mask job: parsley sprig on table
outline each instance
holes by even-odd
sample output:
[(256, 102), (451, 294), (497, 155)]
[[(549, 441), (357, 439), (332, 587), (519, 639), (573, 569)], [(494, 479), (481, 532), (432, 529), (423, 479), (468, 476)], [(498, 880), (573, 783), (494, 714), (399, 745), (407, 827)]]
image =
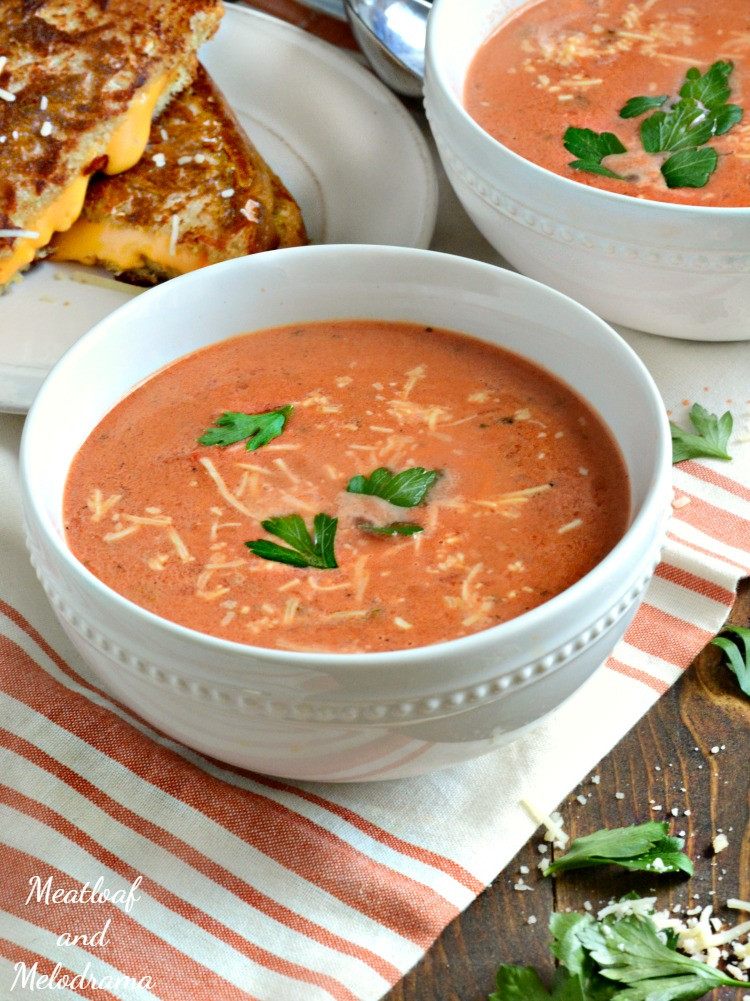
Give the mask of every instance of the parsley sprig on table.
[(198, 439), (198, 443), (207, 446), (226, 446), (247, 439), (246, 450), (255, 450), (269, 442), (281, 434), (293, 409), (292, 405), (287, 405), (280, 408), (257, 414), (248, 414), (240, 412), (225, 412), (215, 421), (215, 425), (209, 429)]
[(672, 462), (676, 463), (692, 458), (707, 457), (730, 461), (732, 457), (728, 454), (727, 447), (733, 426), (733, 419), (730, 412), (726, 411), (721, 417), (710, 413), (697, 402), (690, 410), (689, 416), (697, 434), (685, 431), (671, 421), (670, 424), (672, 443)]
[(741, 626), (727, 625), (721, 634), (712, 640), (712, 644), (720, 648), (725, 653), (727, 665), (735, 675), (742, 691), (750, 698), (750, 629)]
[(394, 475), (386, 467), (379, 467), (368, 476), (358, 475), (351, 478), (346, 489), (351, 493), (371, 495), (379, 497), (394, 505), (407, 508), (419, 505), (424, 499), (429, 489), (436, 481), (438, 474), (436, 470), (428, 470), (422, 467), (412, 467)]
[(633, 871), (638, 870), (662, 873), (681, 871), (691, 876), (693, 872), (692, 862), (681, 850), (684, 845), (684, 839), (668, 835), (668, 822), (648, 821), (639, 825), (610, 829), (603, 829), (574, 840), (566, 854), (554, 860), (543, 872), (544, 877), (567, 870), (614, 864)]
[(296, 514), (268, 519), (261, 522), (262, 526), (268, 533), (276, 536), (289, 544), (289, 548), (268, 540), (261, 539), (245, 542), (246, 546), (256, 555), (264, 559), (282, 563), (300, 568), (332, 569), (338, 567), (334, 549), (334, 543), (337, 526), (337, 519), (323, 513), (315, 515), (312, 537), (302, 518)]
[[(635, 118), (652, 111), (641, 123), (640, 136), (644, 151), (648, 153), (672, 153), (662, 164), (660, 170), (668, 187), (703, 187), (718, 165), (717, 151), (706, 144), (713, 138), (727, 132), (743, 118), (743, 110), (739, 105), (728, 103), (731, 92), (728, 81), (733, 68), (732, 61), (718, 60), (704, 74), (694, 67), (688, 70), (677, 100), (670, 104), (668, 95), (652, 96), (641, 95), (629, 99), (618, 113), (622, 119)], [(563, 137), (564, 147), (578, 158), (568, 165), (580, 170), (627, 180), (602, 164), (603, 158), (614, 153), (627, 152), (626, 148), (615, 134), (609, 132), (597, 133), (589, 129), (569, 127)]]
[(496, 974), (496, 990), (487, 1001), (694, 1001), (720, 985), (747, 987), (747, 983), (730, 977), (719, 970), (676, 950), (676, 935), (660, 933), (649, 917), (631, 914), (620, 917), (610, 915), (598, 921), (589, 914), (554, 913), (549, 921), (553, 940), (549, 948), (560, 964), (553, 987), (548, 991), (533, 969), (502, 964)]

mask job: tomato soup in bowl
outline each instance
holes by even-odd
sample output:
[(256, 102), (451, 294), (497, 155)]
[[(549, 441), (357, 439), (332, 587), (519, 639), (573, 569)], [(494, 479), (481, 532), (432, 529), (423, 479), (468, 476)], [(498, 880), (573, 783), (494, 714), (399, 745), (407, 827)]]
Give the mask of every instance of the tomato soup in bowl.
[(426, 111), (447, 176), (475, 224), (505, 259), (519, 270), (570, 295), (609, 320), (646, 331), (686, 339), (735, 340), (748, 338), (750, 307), (750, 134), (749, 7), (735, 0), (720, 8), (668, 0), (469, 0), (436, 0), (428, 24), (425, 90)]
[(750, 7), (745, 0), (728, 0), (721, 4), (690, 4), (682, 0), (534, 0), (515, 9), (482, 44), (473, 59), (465, 81), (464, 102), (468, 112), (493, 138), (527, 159), (568, 178), (638, 198), (715, 207), (750, 207)]
[(75, 457), (64, 500), (66, 539), (77, 559), (110, 587), (159, 616), (235, 642), (306, 652), (348, 653), (410, 648), (456, 639), (511, 619), (560, 594), (597, 565), (624, 535), (630, 512), (629, 483), (617, 443), (596, 413), (576, 394), (545, 370), (494, 345), (453, 332), (411, 324), (352, 319), (285, 326), (222, 341), (179, 360), (135, 389), (98, 424)]
[(603, 321), (560, 294), (496, 267), (424, 251), (332, 245), (228, 262), (146, 292), (95, 327), (57, 365), (32, 405), (21, 446), (24, 508), (32, 559), (57, 615), (82, 657), (121, 700), (154, 725), (195, 749), (240, 766), (293, 778), (348, 781), (415, 774), (484, 754), (561, 704), (607, 656), (636, 611), (659, 555), (671, 494), (669, 429), (658, 392), (637, 357)]

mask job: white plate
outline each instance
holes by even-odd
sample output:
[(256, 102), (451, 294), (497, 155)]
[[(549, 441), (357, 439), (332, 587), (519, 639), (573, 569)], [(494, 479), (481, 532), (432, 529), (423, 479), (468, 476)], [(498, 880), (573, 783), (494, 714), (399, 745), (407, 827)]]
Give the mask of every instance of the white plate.
[[(431, 238), (437, 207), (437, 182), (431, 154), (413, 118), (384, 85), (346, 53), (282, 21), (249, 9), (228, 7), (216, 37), (201, 50), (201, 57), (256, 145), (299, 201), (311, 240), (324, 243), (362, 243), (426, 248)], [(83, 333), (138, 291), (125, 285), (121, 290), (83, 283), (78, 278), (96, 273), (78, 266), (41, 263), (0, 299), (0, 411), (25, 413), (51, 366)]]

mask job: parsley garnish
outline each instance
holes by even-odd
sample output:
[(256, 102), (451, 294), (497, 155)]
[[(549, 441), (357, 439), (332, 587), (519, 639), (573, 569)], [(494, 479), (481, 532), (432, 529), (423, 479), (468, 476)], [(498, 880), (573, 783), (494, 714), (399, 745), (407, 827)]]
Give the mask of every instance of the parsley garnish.
[(361, 523), (358, 527), (363, 531), (372, 534), (391, 536), (396, 535), (409, 536), (423, 531), (423, 527), (415, 523), (407, 522), (392, 522), (386, 525), (378, 526), (366, 523)]
[(266, 444), (282, 433), (286, 422), (293, 409), (292, 405), (287, 405), (280, 408), (258, 414), (247, 414), (239, 412), (225, 412), (215, 421), (215, 425), (207, 430), (198, 440), (199, 444), (210, 446), (226, 446), (248, 438), (246, 450), (254, 450)]
[(684, 149), (668, 158), (662, 165), (660, 169), (669, 188), (682, 187), (704, 187), (718, 163), (718, 157), (714, 149), (710, 147), (702, 147), (697, 149)]
[(692, 876), (693, 867), (689, 858), (681, 852), (685, 839), (668, 836), (668, 822), (648, 821), (642, 824), (612, 829), (603, 829), (586, 836), (575, 839), (566, 854), (552, 862), (544, 871), (544, 877), (566, 870), (610, 864), (616, 864), (632, 871), (639, 870), (662, 873), (682, 871)]
[[(668, 105), (668, 95), (654, 96), (640, 95), (629, 99), (618, 113), (622, 119), (635, 118), (652, 111), (641, 123), (640, 134), (643, 150), (648, 153), (672, 153), (663, 162), (660, 169), (668, 187), (703, 187), (717, 166), (718, 157), (714, 149), (705, 145), (714, 137), (724, 134), (743, 118), (741, 106), (727, 103), (731, 92), (728, 81), (734, 65), (729, 61), (716, 61), (703, 75), (695, 66), (689, 69), (679, 93), (679, 99)], [(615, 133), (596, 133), (589, 129), (569, 127), (563, 137), (565, 148), (579, 158), (567, 165), (574, 168), (622, 180), (628, 180), (601, 164), (602, 159), (614, 153), (628, 152)]]
[(698, 433), (696, 434), (684, 431), (671, 421), (670, 424), (672, 443), (672, 462), (677, 463), (691, 458), (708, 457), (731, 461), (731, 457), (726, 450), (733, 426), (733, 421), (730, 411), (725, 412), (720, 418), (709, 412), (697, 402), (691, 409), (689, 414), (691, 422)]
[(668, 95), (660, 96), (639, 96), (629, 99), (620, 111), (619, 116), (624, 119), (635, 117), (639, 116), (647, 111), (660, 107), (667, 101)]
[(641, 125), (641, 140), (645, 151), (653, 153), (668, 151), (674, 152), (685, 149), (695, 148), (704, 144), (711, 138), (713, 133), (712, 120), (705, 113), (697, 102), (691, 99), (680, 101), (670, 107), (668, 111), (657, 111), (644, 120)]
[(597, 923), (592, 919), (581, 926), (578, 935), (582, 948), (599, 967), (598, 972), (601, 976), (626, 986), (612, 996), (618, 1001), (689, 1001), (700, 998), (710, 990), (721, 985), (742, 986), (747, 984), (727, 976), (719, 970), (682, 953), (661, 940), (653, 923), (648, 917), (627, 916), (619, 920)]
[(589, 914), (553, 913), (550, 920), (551, 951), (561, 964), (552, 989), (548, 991), (534, 970), (505, 964), (499, 967), (496, 978), (497, 989), (487, 1001), (696, 1001), (712, 989), (721, 985), (747, 987), (746, 983), (729, 977), (719, 970), (676, 950), (676, 937), (668, 934), (665, 940), (649, 917), (630, 915), (619, 918), (607, 917), (598, 922)]
[(689, 69), (686, 74), (686, 81), (680, 91), (680, 95), (683, 100), (695, 100), (711, 113), (714, 122), (713, 135), (721, 135), (742, 119), (743, 112), (740, 106), (727, 103), (731, 91), (727, 81), (734, 67), (731, 61), (716, 61), (705, 74), (701, 75), (698, 69), (694, 68)]
[[(741, 690), (750, 697), (750, 629), (745, 627), (729, 625), (724, 628), (723, 633), (712, 640), (712, 644), (720, 648), (726, 656), (728, 666), (736, 676)], [(725, 635), (726, 633), (735, 634), (737, 641)]]
[(337, 518), (333, 518), (322, 512), (314, 517), (314, 532), (311, 536), (302, 518), (296, 514), (271, 518), (262, 522), (262, 526), (266, 531), (288, 543), (291, 549), (263, 539), (246, 542), (246, 546), (256, 555), (264, 559), (278, 562), (301, 568), (310, 567), (319, 569), (338, 568), (335, 556), (334, 543), (337, 525)]
[(578, 982), (563, 970), (559, 970), (552, 991), (548, 991), (533, 968), (503, 965), (497, 970), (496, 983), (498, 990), (489, 996), (488, 1001), (584, 1001)]
[(573, 168), (614, 178), (624, 180), (622, 176), (603, 166), (601, 162), (604, 157), (613, 154), (626, 152), (626, 148), (618, 138), (611, 132), (596, 133), (592, 130), (570, 126), (566, 129), (563, 139), (565, 148), (578, 158), (567, 165)]
[(427, 492), (437, 479), (438, 473), (434, 470), (427, 470), (422, 467), (412, 467), (394, 475), (386, 467), (379, 467), (368, 476), (358, 475), (351, 478), (347, 487), (347, 492), (377, 496), (397, 506), (404, 507), (414, 507), (422, 502)]
[(641, 125), (641, 139), (645, 152), (670, 152), (674, 154), (662, 164), (661, 170), (668, 187), (703, 187), (719, 162), (716, 152), (710, 148), (701, 148), (715, 136), (725, 133), (742, 118), (743, 111), (738, 105), (726, 104), (731, 93), (727, 82), (734, 66), (731, 62), (717, 61), (703, 74), (695, 67), (688, 70), (678, 100), (663, 111), (666, 99), (640, 97), (629, 100), (620, 112), (621, 117), (635, 117), (654, 106), (652, 102), (659, 100), (661, 109), (644, 119)]

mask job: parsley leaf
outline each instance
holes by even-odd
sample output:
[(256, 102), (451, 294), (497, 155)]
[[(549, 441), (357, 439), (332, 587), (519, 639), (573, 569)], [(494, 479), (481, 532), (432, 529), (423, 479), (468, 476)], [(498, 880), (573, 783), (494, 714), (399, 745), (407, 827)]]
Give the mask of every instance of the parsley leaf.
[(550, 917), (549, 928), (554, 938), (549, 947), (552, 953), (571, 973), (578, 975), (582, 972), (585, 959), (585, 954), (580, 942), (579, 933), (582, 927), (594, 919), (588, 914), (569, 912), (561, 913), (553, 912)]
[[(646, 153), (671, 153), (660, 168), (668, 188), (705, 186), (718, 164), (716, 151), (705, 145), (714, 137), (725, 133), (743, 118), (743, 108), (727, 102), (731, 92), (728, 81), (733, 68), (732, 62), (718, 60), (704, 74), (694, 67), (688, 69), (677, 100), (668, 105), (668, 97), (640, 95), (629, 99), (619, 111), (619, 116), (624, 119), (635, 118), (654, 111), (640, 123), (640, 139)], [(603, 158), (613, 153), (627, 152), (625, 147), (613, 133), (605, 132), (599, 134), (589, 129), (569, 127), (563, 137), (565, 147), (580, 159), (569, 163), (571, 167), (619, 179), (627, 180), (602, 165)]]
[(721, 135), (728, 131), (733, 125), (738, 123), (743, 118), (743, 110), (740, 106), (732, 104), (728, 104), (723, 107), (715, 111), (714, 116), (715, 125), (714, 130), (714, 135)]
[(488, 1001), (550, 1001), (551, 995), (544, 986), (537, 973), (531, 967), (521, 967), (504, 964), (500, 966), (496, 974), (496, 983), (498, 990), (489, 996)]
[(262, 522), (262, 526), (266, 531), (288, 543), (291, 548), (284, 547), (268, 540), (255, 540), (244, 543), (254, 554), (264, 559), (302, 568), (309, 567), (320, 569), (337, 568), (334, 547), (334, 542), (338, 520), (323, 513), (315, 514), (313, 538), (310, 534), (302, 518), (296, 514), (268, 519)]
[(571, 153), (578, 158), (567, 165), (573, 168), (618, 179), (625, 179), (602, 165), (601, 161), (607, 155), (626, 152), (626, 148), (618, 138), (611, 132), (597, 133), (590, 129), (580, 128), (571, 126), (566, 129), (563, 139), (565, 148)]
[(566, 854), (555, 860), (544, 870), (543, 875), (548, 876), (562, 871), (611, 864), (619, 865), (632, 871), (641, 870), (660, 873), (682, 871), (692, 876), (693, 867), (689, 858), (680, 851), (685, 843), (683, 839), (668, 835), (668, 822), (647, 821), (643, 824), (611, 829), (603, 829), (586, 836), (575, 839)]
[(415, 523), (407, 522), (392, 522), (383, 526), (377, 526), (366, 523), (358, 524), (359, 530), (372, 534), (391, 536), (396, 535), (409, 536), (423, 531), (423, 527)]
[(558, 913), (554, 911), (550, 917), (549, 927), (554, 939), (550, 944), (550, 951), (559, 961), (562, 969), (568, 972), (578, 985), (579, 994), (583, 1001), (608, 1001), (616, 995), (617, 988), (609, 981), (600, 976), (597, 966), (583, 947), (581, 937), (583, 930), (594, 921), (592, 915), (573, 912)]
[(587, 1001), (579, 981), (564, 970), (558, 970), (551, 992), (546, 989), (536, 972), (532, 968), (501, 965), (496, 973), (496, 983), (498, 990), (489, 996), (488, 1001)]
[(599, 966), (601, 976), (628, 986), (615, 995), (616, 1001), (689, 1001), (703, 997), (709, 990), (720, 985), (743, 986), (743, 982), (728, 977), (719, 970), (675, 950), (661, 940), (654, 925), (649, 918), (631, 916), (614, 921), (590, 922), (580, 933), (581, 944)]
[(665, 103), (668, 98), (667, 94), (660, 96), (637, 96), (629, 99), (624, 106), (620, 109), (619, 116), (625, 119), (639, 116), (649, 110), (660, 107)]
[(716, 168), (718, 161), (718, 156), (713, 148), (704, 146), (698, 149), (684, 149), (670, 156), (662, 165), (660, 169), (668, 188), (685, 187), (697, 188), (705, 186), (711, 174)]
[(670, 107), (669, 111), (659, 111), (646, 118), (641, 125), (641, 140), (645, 151), (652, 153), (666, 151), (674, 152), (683, 149), (690, 149), (702, 145), (711, 139), (713, 134), (713, 117), (707, 113), (698, 102), (692, 99), (683, 99)]
[[(726, 656), (728, 666), (736, 676), (741, 690), (750, 697), (750, 629), (745, 627), (729, 625), (724, 628), (723, 633), (712, 640), (712, 644), (720, 648)], [(739, 642), (725, 635), (727, 633), (733, 634), (738, 638)]]
[(414, 507), (422, 502), (427, 492), (437, 479), (438, 474), (436, 470), (427, 470), (422, 467), (412, 467), (394, 475), (386, 467), (379, 467), (368, 476), (358, 475), (351, 478), (347, 487), (347, 492), (378, 496), (394, 505), (402, 507)]
[(198, 443), (207, 446), (226, 446), (248, 438), (246, 450), (254, 450), (266, 444), (282, 433), (286, 422), (293, 409), (292, 405), (287, 405), (280, 408), (258, 414), (247, 414), (240, 412), (225, 412), (215, 421), (215, 425), (198, 438)]
[[(726, 103), (731, 93), (728, 80), (734, 66), (730, 61), (716, 61), (703, 75), (695, 66), (688, 70), (678, 100), (666, 110), (657, 111), (641, 123), (641, 141), (646, 152), (670, 152), (676, 154), (667, 159), (661, 169), (668, 187), (703, 187), (718, 164), (718, 156), (712, 148), (701, 148), (715, 136), (723, 134), (742, 119), (743, 113), (741, 106)], [(647, 98), (636, 98), (626, 103), (620, 114), (624, 117), (634, 117), (648, 109)]]
[[(745, 982), (731, 978), (721, 971), (677, 950), (676, 935), (660, 933), (649, 917), (632, 914), (619, 917), (609, 916), (596, 921), (590, 913), (552, 913), (549, 926), (554, 938), (549, 949), (561, 965), (553, 988), (548, 992), (533, 969), (504, 965), (499, 968), (496, 980), (498, 990), (487, 1001), (697, 1001), (714, 988), (722, 985), (744, 987)], [(638, 898), (630, 893), (624, 900)]]
[(690, 410), (690, 420), (698, 433), (694, 434), (684, 431), (671, 421), (670, 423), (672, 442), (672, 462), (676, 463), (691, 458), (708, 457), (731, 461), (731, 457), (727, 451), (727, 445), (732, 431), (733, 423), (732, 415), (728, 410), (719, 418), (697, 403)]
[(728, 80), (733, 68), (732, 61), (715, 61), (703, 76), (695, 66), (686, 71), (686, 79), (680, 91), (680, 97), (686, 99), (693, 99), (701, 103), (704, 107), (713, 111), (719, 110), (725, 105), (731, 93)]

